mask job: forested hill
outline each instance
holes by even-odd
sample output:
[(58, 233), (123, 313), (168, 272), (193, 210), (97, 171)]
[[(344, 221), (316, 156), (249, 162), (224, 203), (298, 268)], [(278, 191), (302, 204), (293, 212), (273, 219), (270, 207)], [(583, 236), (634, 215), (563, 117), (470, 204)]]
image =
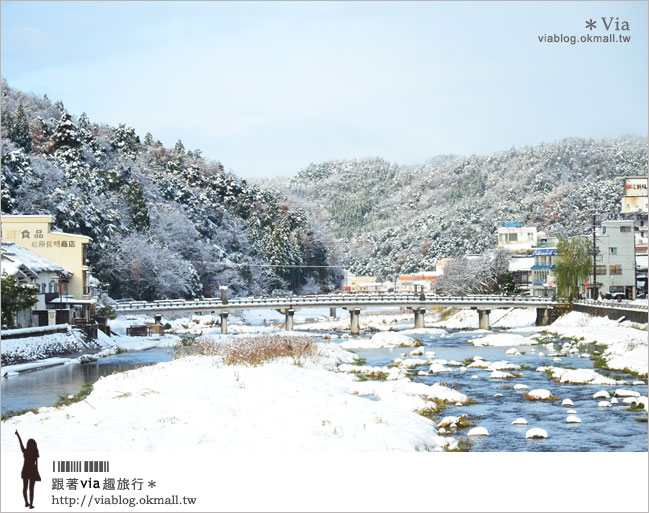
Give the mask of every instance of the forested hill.
[(220, 163), (206, 161), (199, 150), (187, 150), (179, 140), (174, 148), (166, 148), (148, 133), (141, 140), (133, 129), (123, 125), (112, 127), (91, 122), (85, 114), (74, 118), (60, 102), (52, 103), (46, 96), (41, 98), (12, 89), (2, 80), (2, 212), (14, 214), (52, 214), (57, 229), (92, 236), (89, 258), (95, 275), (109, 285), (111, 296), (141, 299), (212, 296), (218, 295), (218, 286), (226, 285), (237, 294), (259, 294), (294, 288), (304, 291), (330, 290), (341, 277), (321, 268), (303, 268), (296, 273), (291, 265), (323, 266), (328, 264), (327, 249), (314, 235), (303, 211), (289, 209), (278, 196), (226, 173)]
[(555, 143), (510, 150), (484, 156), (457, 157), (447, 156), (436, 158), (418, 167), (407, 167), (391, 164), (379, 158), (328, 162), (313, 164), (299, 172), (284, 190), (295, 207), (304, 209), (325, 238), (336, 240), (346, 266), (358, 274), (388, 275), (396, 271), (407, 272), (431, 269), (435, 257), (454, 257), (469, 253), (478, 253), (496, 245), (496, 228), (506, 221), (528, 223), (556, 234), (573, 235), (587, 231), (593, 213), (608, 215), (619, 212), (623, 186), (615, 177), (647, 174), (647, 138), (623, 137), (609, 140), (566, 139)]

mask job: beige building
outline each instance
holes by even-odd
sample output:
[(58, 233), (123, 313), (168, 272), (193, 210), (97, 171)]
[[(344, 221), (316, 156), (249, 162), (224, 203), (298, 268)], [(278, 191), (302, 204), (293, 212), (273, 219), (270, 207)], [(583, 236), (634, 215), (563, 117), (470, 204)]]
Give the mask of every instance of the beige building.
[(505, 222), (503, 226), (498, 228), (497, 233), (497, 247), (502, 248), (510, 252), (529, 252), (537, 243), (537, 230), (535, 226), (521, 226), (521, 222)]
[(87, 264), (87, 249), (91, 239), (86, 236), (65, 233), (51, 230), (54, 221), (51, 215), (2, 215), (2, 242), (13, 242), (73, 273), (68, 280), (65, 294), (79, 300), (89, 300), (91, 296), (89, 268)]

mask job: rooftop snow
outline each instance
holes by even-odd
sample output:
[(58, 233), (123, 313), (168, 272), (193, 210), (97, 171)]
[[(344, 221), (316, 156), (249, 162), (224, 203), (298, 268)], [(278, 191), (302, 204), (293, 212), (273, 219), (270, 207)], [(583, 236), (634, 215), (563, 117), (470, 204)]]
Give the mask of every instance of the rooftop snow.
[[(68, 277), (72, 276), (73, 273), (63, 267), (12, 242), (4, 242), (2, 245), (2, 254), (10, 260), (16, 265), (22, 264), (36, 274), (43, 272), (58, 272)], [(8, 264), (4, 260), (3, 267)]]

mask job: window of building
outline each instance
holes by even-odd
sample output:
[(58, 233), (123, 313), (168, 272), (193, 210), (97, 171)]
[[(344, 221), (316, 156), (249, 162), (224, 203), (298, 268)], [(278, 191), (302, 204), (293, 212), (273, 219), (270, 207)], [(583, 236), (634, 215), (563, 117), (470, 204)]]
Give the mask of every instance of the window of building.
[(610, 265), (609, 270), (609, 274), (612, 275), (621, 275), (622, 273), (622, 265)]
[(518, 240), (518, 235), (515, 233), (510, 233), (509, 235), (508, 233), (509, 241), (512, 242), (517, 242)]
[(41, 294), (45, 294), (47, 289), (47, 287), (46, 283), (42, 283), (41, 286)]
[(607, 274), (606, 273), (606, 266), (604, 265), (597, 265), (596, 268), (596, 272), (598, 276)]
[(57, 283), (54, 281), (50, 281), (49, 288), (49, 293), (56, 293), (57, 291)]
[(620, 228), (620, 232), (624, 233), (628, 233), (631, 232), (631, 227), (629, 226), (621, 226)]
[(609, 253), (612, 255), (617, 255), (617, 247), (610, 247), (609, 249)]

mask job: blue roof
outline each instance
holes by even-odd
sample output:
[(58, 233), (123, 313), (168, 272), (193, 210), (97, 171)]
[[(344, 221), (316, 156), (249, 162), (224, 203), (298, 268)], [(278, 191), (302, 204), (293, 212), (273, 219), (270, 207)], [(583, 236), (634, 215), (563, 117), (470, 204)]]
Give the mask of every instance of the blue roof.
[(532, 270), (539, 269), (554, 269), (557, 267), (554, 265), (535, 265), (531, 267)]

